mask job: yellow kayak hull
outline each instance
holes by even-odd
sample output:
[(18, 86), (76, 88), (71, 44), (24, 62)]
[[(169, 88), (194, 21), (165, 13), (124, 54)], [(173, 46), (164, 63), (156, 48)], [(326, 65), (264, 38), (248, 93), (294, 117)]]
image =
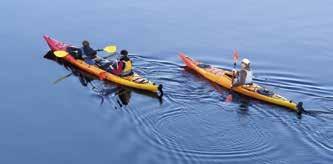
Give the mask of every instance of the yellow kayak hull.
[[(185, 63), (187, 67), (193, 70), (207, 79), (218, 84), (223, 87), (227, 89), (231, 89), (232, 83), (232, 72), (210, 66), (206, 68), (204, 68), (200, 67), (200, 62), (194, 60), (187, 56), (183, 53), (182, 53), (178, 56), (180, 56), (181, 60)], [(298, 104), (290, 100), (275, 93), (273, 95), (269, 96), (262, 94), (258, 93), (258, 89), (259, 90), (264, 88), (260, 86), (254, 83), (250, 85), (245, 85), (232, 88), (232, 90), (240, 94), (273, 104), (285, 107), (293, 110), (297, 112), (297, 113), (301, 113), (304, 110), (302, 106), (302, 102), (298, 103)]]

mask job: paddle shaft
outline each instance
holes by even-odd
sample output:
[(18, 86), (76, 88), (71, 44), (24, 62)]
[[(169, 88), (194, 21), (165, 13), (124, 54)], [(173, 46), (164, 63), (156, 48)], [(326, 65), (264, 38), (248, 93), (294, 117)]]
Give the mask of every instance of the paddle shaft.
[(112, 56), (117, 55), (117, 53), (113, 54), (111, 54), (103, 57), (101, 58), (106, 59)]
[[(233, 56), (234, 62), (233, 66), (233, 70), (235, 70), (236, 66), (239, 56), (237, 49), (235, 49)], [(232, 81), (230, 89), (231, 91), (234, 83), (234, 79), (236, 75), (235, 76), (235, 71), (233, 71), (232, 77)]]
[(73, 74), (71, 71), (71, 73), (64, 76), (60, 78), (53, 82), (53, 84), (56, 84), (65, 79), (71, 76)]
[[(232, 80), (231, 82), (231, 86), (229, 91), (230, 93), (227, 97), (226, 100), (227, 102), (231, 102), (233, 98), (232, 97), (231, 91), (232, 93), (233, 87), (234, 79), (236, 75), (235, 76), (235, 71), (231, 71), (233, 72), (232, 75), (231, 79), (232, 77), (231, 81)], [(234, 55), (234, 63), (233, 70), (235, 70), (238, 59), (238, 56)]]
[[(232, 78), (231, 89), (229, 90), (232, 90), (232, 87), (234, 82), (235, 76), (235, 72), (233, 70)], [(237, 68), (236, 67), (236, 62), (234, 62), (233, 69)]]

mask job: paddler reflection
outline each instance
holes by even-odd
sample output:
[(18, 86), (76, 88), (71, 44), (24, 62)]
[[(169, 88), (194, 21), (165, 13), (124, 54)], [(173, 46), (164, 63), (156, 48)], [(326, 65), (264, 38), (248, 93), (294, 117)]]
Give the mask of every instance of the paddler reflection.
[[(116, 100), (119, 106), (120, 107), (127, 106), (129, 103), (131, 96), (131, 89), (126, 88), (119, 86), (112, 85), (106, 82), (98, 81), (95, 77), (81, 71), (72, 69), (73, 74), (79, 79), (80, 83), (84, 86), (88, 86), (90, 85), (95, 93), (98, 94), (101, 99), (101, 104), (105, 103), (104, 99), (108, 99), (116, 96)], [(94, 81), (95, 79), (97, 83), (93, 84), (92, 81)]]
[(120, 101), (117, 101), (120, 106), (125, 105), (125, 106), (128, 105), (131, 97), (131, 90), (124, 88), (118, 87), (118, 91), (116, 92), (116, 96), (117, 94)]

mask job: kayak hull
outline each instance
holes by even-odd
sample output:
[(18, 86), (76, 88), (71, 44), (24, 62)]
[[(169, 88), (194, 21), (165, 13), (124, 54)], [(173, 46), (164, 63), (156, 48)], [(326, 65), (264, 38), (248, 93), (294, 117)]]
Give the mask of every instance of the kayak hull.
[[(63, 58), (63, 59), (82, 70), (94, 75), (98, 77), (102, 80), (104, 80), (112, 82), (126, 86), (142, 90), (144, 90), (157, 93), (159, 92), (161, 97), (163, 95), (162, 88), (162, 84), (158, 85), (142, 77), (136, 73), (132, 74), (134, 75), (124, 77), (120, 77), (105, 71), (94, 65), (87, 64), (85, 61), (79, 59), (75, 59), (73, 56), (69, 55)], [(52, 51), (57, 51), (61, 50), (66, 51), (67, 47), (72, 46), (70, 45), (54, 39), (46, 35), (43, 36), (43, 37)]]
[[(232, 72), (228, 71), (218, 68), (212, 67), (214, 66), (209, 66), (206, 68), (199, 67), (201, 63), (197, 61), (192, 59), (184, 54), (185, 53), (180, 53), (179, 58), (184, 62), (187, 67), (193, 70), (207, 79), (218, 84), (223, 87), (227, 89), (231, 89), (232, 83)], [(273, 95), (269, 96), (262, 94), (258, 93), (258, 89), (259, 90), (264, 88), (254, 83), (251, 85), (245, 85), (232, 88), (232, 90), (240, 94), (253, 98), (266, 102), (288, 108), (300, 113), (304, 110), (302, 106), (302, 102), (301, 102), (297, 104), (294, 102), (290, 100), (275, 93)]]

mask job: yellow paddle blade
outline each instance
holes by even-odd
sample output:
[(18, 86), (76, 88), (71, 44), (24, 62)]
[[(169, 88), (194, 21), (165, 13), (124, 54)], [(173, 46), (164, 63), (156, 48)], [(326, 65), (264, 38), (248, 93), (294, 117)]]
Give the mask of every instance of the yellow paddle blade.
[(64, 51), (55, 51), (53, 52), (56, 57), (62, 58), (66, 56), (67, 56), (68, 52)]
[(115, 53), (117, 50), (117, 46), (115, 45), (110, 45), (106, 47), (103, 49), (103, 50), (108, 53)]

